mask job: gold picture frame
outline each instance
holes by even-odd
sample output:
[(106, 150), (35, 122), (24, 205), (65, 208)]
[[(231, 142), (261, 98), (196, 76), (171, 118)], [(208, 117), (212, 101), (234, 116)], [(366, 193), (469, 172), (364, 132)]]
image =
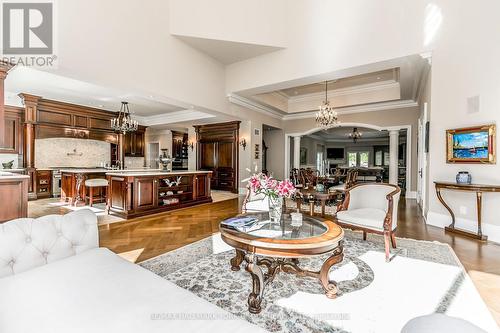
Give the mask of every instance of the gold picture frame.
[(496, 163), (496, 126), (495, 124), (481, 126), (456, 129), (451, 129), (446, 131), (447, 143), (447, 163), (494, 164)]

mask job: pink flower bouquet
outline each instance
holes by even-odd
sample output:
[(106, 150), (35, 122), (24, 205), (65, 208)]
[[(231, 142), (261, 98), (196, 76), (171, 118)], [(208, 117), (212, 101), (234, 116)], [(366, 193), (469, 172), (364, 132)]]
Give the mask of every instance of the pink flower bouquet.
[(294, 194), (296, 190), (292, 182), (285, 180), (279, 181), (262, 173), (259, 173), (252, 176), (249, 181), (250, 187), (253, 192), (257, 194), (264, 194), (269, 197), (275, 199), (273, 198), (284, 197), (289, 198)]

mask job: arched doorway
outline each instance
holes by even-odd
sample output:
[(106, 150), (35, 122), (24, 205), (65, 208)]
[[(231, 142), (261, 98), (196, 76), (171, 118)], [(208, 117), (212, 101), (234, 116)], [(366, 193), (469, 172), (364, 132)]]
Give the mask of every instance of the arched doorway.
[[(412, 125), (382, 126), (363, 123), (343, 123), (330, 126), (326, 128), (311, 128), (302, 132), (285, 133), (285, 168), (284, 173), (288, 176), (292, 168), (297, 165), (301, 166), (300, 160), (301, 150), (301, 138), (314, 135), (321, 131), (338, 128), (353, 128), (368, 129), (372, 131), (378, 131), (388, 133), (389, 141), (389, 149), (392, 152), (388, 152), (389, 160), (393, 155), (389, 168), (389, 182), (396, 183), (403, 181), (405, 185), (407, 198), (412, 198), (417, 194), (412, 189), (412, 158), (412, 149), (414, 149), (412, 143)], [(404, 167), (399, 166), (399, 158), (401, 154), (399, 147), (400, 138), (399, 140), (400, 130), (406, 133), (404, 142), (407, 148), (402, 152), (404, 160)], [(308, 165), (308, 167), (313, 167), (313, 165)], [(304, 155), (304, 150), (301, 155)], [(375, 158), (372, 155), (372, 160)]]

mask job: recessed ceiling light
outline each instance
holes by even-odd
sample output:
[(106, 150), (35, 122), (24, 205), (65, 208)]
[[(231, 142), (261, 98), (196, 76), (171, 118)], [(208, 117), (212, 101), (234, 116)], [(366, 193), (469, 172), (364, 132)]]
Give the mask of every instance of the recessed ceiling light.
[(103, 108), (105, 106), (101, 104), (99, 105), (98, 106), (98, 107)]
[(298, 91), (294, 91), (294, 94), (297, 95), (298, 93)]
[(150, 98), (154, 98), (154, 96), (153, 95), (149, 95)]
[(377, 80), (380, 80), (381, 78), (382, 77), (377, 77)]

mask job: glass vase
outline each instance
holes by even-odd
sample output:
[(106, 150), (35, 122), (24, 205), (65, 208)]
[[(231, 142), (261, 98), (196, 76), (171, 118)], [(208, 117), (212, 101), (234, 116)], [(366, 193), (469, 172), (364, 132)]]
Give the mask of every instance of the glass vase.
[(283, 211), (283, 197), (279, 196), (277, 197), (271, 197), (270, 195), (269, 200), (269, 215), (271, 223), (275, 223), (279, 224), (280, 223)]

